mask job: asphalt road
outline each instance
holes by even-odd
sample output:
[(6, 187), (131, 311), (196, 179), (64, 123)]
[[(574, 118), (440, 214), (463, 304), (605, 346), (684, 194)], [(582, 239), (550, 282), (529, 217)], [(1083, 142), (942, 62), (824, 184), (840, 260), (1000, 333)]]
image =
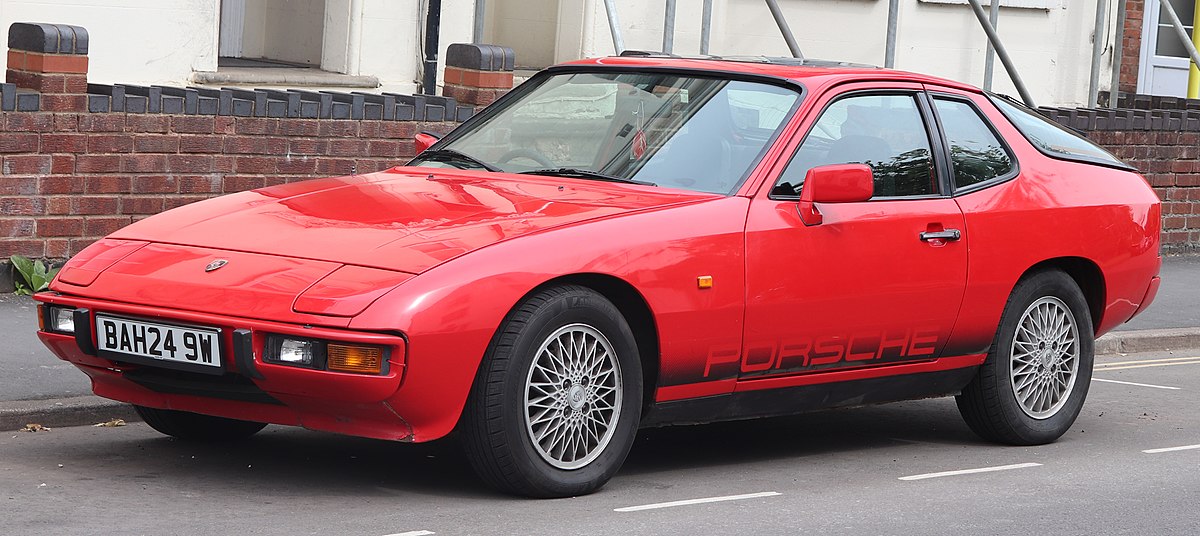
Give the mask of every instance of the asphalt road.
[[(1101, 358), (1086, 406), (1074, 428), (1056, 444), (1038, 447), (1004, 447), (981, 442), (966, 429), (949, 398), (774, 419), (643, 431), (624, 470), (597, 495), (535, 502), (495, 494), (478, 483), (453, 443), (402, 445), (272, 426), (244, 444), (196, 445), (161, 437), (142, 423), (113, 428), (80, 427), (0, 435), (0, 531), (16, 534), (352, 534), (356, 535), (491, 534), (1014, 534), (1200, 534), (1200, 389), (1200, 349)], [(669, 506), (665, 502), (732, 497), (740, 499)], [(944, 471), (1000, 468), (1004, 470), (932, 477)]]

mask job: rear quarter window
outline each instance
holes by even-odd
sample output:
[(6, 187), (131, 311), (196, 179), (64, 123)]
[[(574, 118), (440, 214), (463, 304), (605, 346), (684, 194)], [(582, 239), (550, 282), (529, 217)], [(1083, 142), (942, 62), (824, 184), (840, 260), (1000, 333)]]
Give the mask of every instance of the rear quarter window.
[(1030, 110), (1001, 98), (991, 96), (991, 100), (997, 107), (1022, 134), (1033, 145), (1040, 151), (1050, 157), (1103, 165), (1133, 170), (1131, 166), (1121, 161), (1104, 149), (1090, 141)]

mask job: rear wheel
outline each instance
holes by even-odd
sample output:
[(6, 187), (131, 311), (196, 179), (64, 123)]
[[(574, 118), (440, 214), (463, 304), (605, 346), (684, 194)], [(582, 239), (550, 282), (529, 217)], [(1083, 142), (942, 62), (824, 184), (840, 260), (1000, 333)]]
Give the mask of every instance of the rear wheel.
[(159, 409), (134, 405), (135, 410), (147, 424), (160, 433), (181, 439), (196, 441), (232, 441), (250, 437), (264, 428), (267, 424), (205, 415), (182, 411)]
[(1034, 274), (1021, 280), (1014, 290), (1006, 306), (991, 350), (976, 376), (956, 399), (960, 411), (970, 428), (985, 439), (1017, 445), (1032, 445), (1052, 442), (1065, 433), (1077, 418), (1088, 391), (1094, 358), (1094, 341), (1092, 320), (1083, 295), (1075, 281), (1061, 271), (1053, 270)]
[(535, 497), (564, 497), (591, 493), (605, 484), (620, 468), (632, 444), (639, 423), (642, 394), (640, 358), (630, 328), (618, 309), (601, 295), (585, 287), (565, 286), (545, 290), (522, 303), (506, 320), (484, 359), (463, 418), (464, 445), (471, 463), (483, 480), (500, 490)]

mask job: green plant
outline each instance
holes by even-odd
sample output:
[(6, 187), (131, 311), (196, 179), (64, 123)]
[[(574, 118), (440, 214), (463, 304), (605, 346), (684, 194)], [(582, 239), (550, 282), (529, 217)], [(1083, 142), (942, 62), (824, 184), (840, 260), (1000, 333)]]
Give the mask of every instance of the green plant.
[(50, 282), (58, 271), (58, 268), (49, 269), (45, 263), (40, 260), (34, 261), (26, 257), (18, 255), (14, 255), (9, 258), (15, 272), (21, 276), (20, 280), (14, 279), (17, 294), (28, 295), (47, 289)]

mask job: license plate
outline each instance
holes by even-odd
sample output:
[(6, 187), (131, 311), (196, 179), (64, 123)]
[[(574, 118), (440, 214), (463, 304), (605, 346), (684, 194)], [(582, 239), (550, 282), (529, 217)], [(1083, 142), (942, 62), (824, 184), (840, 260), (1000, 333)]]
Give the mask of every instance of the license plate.
[(219, 341), (220, 330), (213, 328), (187, 327), (96, 315), (97, 350), (167, 362), (218, 368), (223, 367)]

